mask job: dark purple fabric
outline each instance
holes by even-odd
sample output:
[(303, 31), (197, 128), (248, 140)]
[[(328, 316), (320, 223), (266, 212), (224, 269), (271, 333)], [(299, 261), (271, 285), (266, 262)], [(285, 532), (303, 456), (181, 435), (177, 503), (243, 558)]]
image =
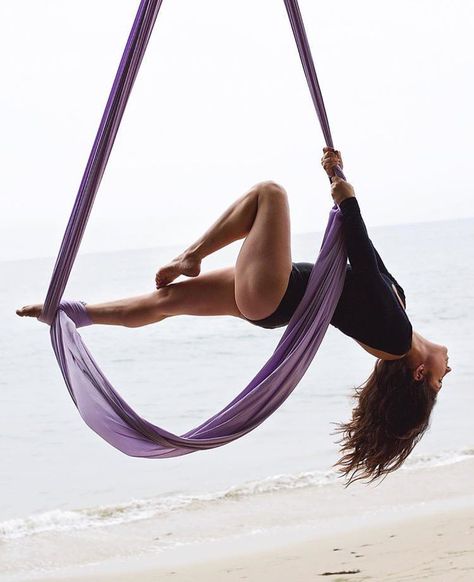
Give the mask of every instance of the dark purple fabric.
[[(340, 210), (336, 207), (331, 210), (321, 249), (310, 277), (306, 292), (270, 359), (237, 397), (222, 410), (200, 425), (181, 436), (173, 434), (147, 421), (134, 412), (109, 383), (83, 342), (76, 328), (91, 323), (81, 302), (60, 302), (82, 238), (87, 222), (122, 116), (162, 2), (158, 0), (142, 0), (128, 40), (83, 178), (54, 269), (41, 320), (51, 324), (52, 345), (71, 396), (85, 422), (109, 443), (128, 455), (152, 458), (171, 457), (220, 446), (237, 439), (255, 428), (280, 406), (300, 381), (321, 344), (342, 291), (347, 257), (342, 235)], [(326, 144), (332, 146), (332, 140), (322, 97), (297, 1), (285, 0), (286, 6), (315, 107), (324, 133)], [(338, 174), (344, 177), (340, 168)]]

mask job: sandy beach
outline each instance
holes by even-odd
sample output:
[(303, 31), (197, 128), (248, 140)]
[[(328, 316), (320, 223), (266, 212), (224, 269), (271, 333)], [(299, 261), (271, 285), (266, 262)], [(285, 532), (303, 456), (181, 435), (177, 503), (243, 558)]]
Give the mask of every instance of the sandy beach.
[(166, 568), (140, 568), (138, 563), (135, 570), (124, 573), (101, 573), (97, 571), (60, 579), (66, 582), (93, 580), (100, 582), (130, 582), (139, 578), (142, 582), (167, 581), (182, 582), (257, 581), (269, 580), (280, 582), (289, 580), (304, 582), (319, 579), (335, 580), (342, 582), (369, 580), (391, 580), (395, 581), (416, 580), (470, 582), (474, 579), (474, 507), (413, 519), (408, 519), (389, 525), (361, 529), (353, 532), (286, 546), (277, 550), (256, 552), (249, 549), (243, 554), (236, 549), (235, 554), (221, 559), (210, 559), (205, 564), (195, 556), (196, 564), (177, 565)]
[[(125, 549), (139, 533), (151, 542), (136, 554), (102, 560), (90, 550), (100, 542), (97, 532), (90, 531), (63, 538), (61, 546), (75, 563), (47, 575), (21, 578), (53, 582), (61, 581), (130, 582), (139, 578), (143, 581), (216, 582), (223, 580), (286, 581), (335, 580), (339, 582), (369, 580), (421, 580), (457, 582), (474, 580), (474, 495), (472, 491), (474, 461), (469, 459), (439, 467), (402, 470), (377, 486), (356, 485), (348, 489), (333, 483), (321, 487), (258, 495), (248, 499), (225, 500), (211, 515), (208, 509), (196, 507), (187, 518), (187, 527), (197, 531), (212, 522), (214, 526), (213, 537), (156, 551), (153, 547), (157, 527), (153, 520), (141, 521), (137, 530), (137, 524), (106, 534), (109, 545), (120, 539)], [(218, 523), (221, 528), (221, 537), (215, 535)], [(81, 559), (86, 555), (90, 558), (88, 565)], [(47, 547), (47, 538), (43, 538), (43, 548)]]
[(336, 580), (340, 582), (352, 580), (418, 580), (471, 582), (474, 578), (474, 508), (447, 513), (442, 512), (433, 516), (401, 521), (395, 524), (363, 529), (358, 531), (292, 545), (274, 551), (248, 552), (223, 559), (179, 567), (150, 570), (138, 570), (134, 573), (87, 576), (68, 578), (62, 580), (95, 580), (102, 582), (127, 582), (139, 578), (145, 582), (151, 582), (156, 580), (189, 582), (202, 581), (212, 582), (249, 580), (253, 581), (272, 580), (276, 582), (291, 580), (304, 582), (321, 578)]

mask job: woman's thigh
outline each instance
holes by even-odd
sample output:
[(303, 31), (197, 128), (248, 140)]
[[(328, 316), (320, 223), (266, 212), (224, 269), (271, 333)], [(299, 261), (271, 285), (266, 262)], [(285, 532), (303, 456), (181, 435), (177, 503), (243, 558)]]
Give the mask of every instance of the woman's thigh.
[(147, 294), (100, 304), (88, 304), (89, 313), (94, 323), (139, 327), (158, 322), (175, 315), (230, 315), (238, 317), (243, 317), (236, 305), (234, 287), (234, 266), (202, 274), (197, 277), (173, 283)]
[(243, 244), (237, 259), (235, 269), (235, 297), (237, 307), (244, 316), (255, 320), (264, 318), (271, 314), (278, 306), (286, 290), (292, 266), (291, 251), (289, 206), (285, 189), (273, 182), (264, 182), (254, 186), (259, 189), (257, 213), (253, 224)]
[(205, 316), (220, 315), (229, 315), (242, 317), (235, 300), (235, 269), (233, 266), (204, 273), (196, 277), (173, 283), (156, 291), (159, 311), (163, 316), (185, 315), (201, 315)]

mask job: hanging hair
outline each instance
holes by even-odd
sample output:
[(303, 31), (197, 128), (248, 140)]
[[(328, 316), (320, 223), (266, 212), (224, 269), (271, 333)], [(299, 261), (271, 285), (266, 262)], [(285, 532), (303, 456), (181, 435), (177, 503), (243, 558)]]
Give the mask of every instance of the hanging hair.
[(419, 441), (429, 426), (430, 416), (436, 401), (437, 393), (429, 384), (429, 377), (419, 381), (414, 379), (405, 358), (397, 360), (378, 360), (372, 373), (365, 383), (357, 388), (354, 397), (358, 402), (352, 413), (352, 421), (338, 424), (336, 432), (341, 434), (341, 457), (336, 465), (341, 476), (348, 478), (346, 486), (357, 480), (365, 480), (371, 482), (399, 468)]

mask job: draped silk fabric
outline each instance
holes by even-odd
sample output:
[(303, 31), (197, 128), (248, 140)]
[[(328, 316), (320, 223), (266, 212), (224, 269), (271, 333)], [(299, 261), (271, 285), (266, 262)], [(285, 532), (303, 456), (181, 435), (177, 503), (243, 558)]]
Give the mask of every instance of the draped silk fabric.
[[(332, 208), (320, 251), (316, 259), (305, 294), (272, 355), (253, 379), (227, 406), (197, 427), (182, 435), (175, 435), (143, 419), (123, 400), (107, 379), (85, 345), (76, 327), (72, 312), (66, 308), (58, 308), (71, 271), (130, 94), (163, 0), (142, 0), (130, 33), (83, 177), (58, 255), (40, 319), (51, 325), (51, 338), (54, 351), (69, 392), (84, 421), (98, 434), (115, 447), (128, 455), (151, 458), (171, 457), (224, 445), (246, 434), (258, 426), (282, 404), (298, 384), (314, 357), (326, 332), (342, 291), (347, 258), (341, 228), (341, 214), (337, 207)], [(333, 146), (330, 130), (322, 96), (297, 0), (284, 0), (314, 105), (328, 146)], [(342, 171), (337, 169), (338, 175), (344, 178)]]

